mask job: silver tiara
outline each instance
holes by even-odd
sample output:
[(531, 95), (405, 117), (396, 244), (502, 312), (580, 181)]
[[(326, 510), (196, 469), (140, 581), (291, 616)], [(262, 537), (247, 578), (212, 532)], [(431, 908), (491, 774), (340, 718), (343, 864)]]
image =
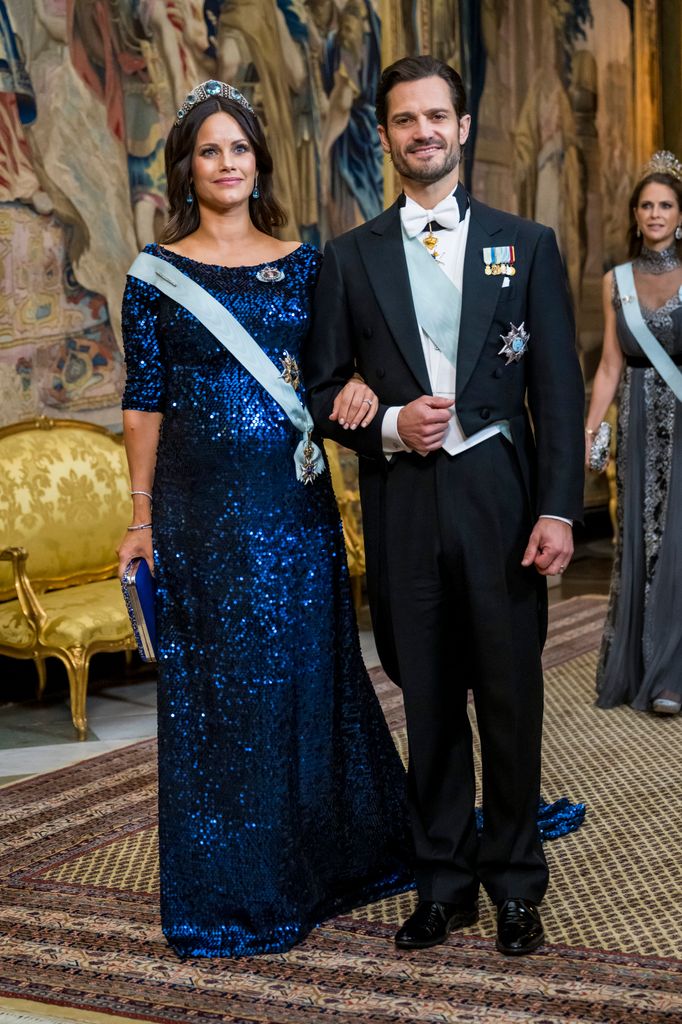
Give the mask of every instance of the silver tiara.
[(662, 150), (654, 153), (648, 163), (641, 169), (639, 177), (640, 181), (654, 173), (661, 173), (670, 175), (678, 180), (682, 181), (682, 165), (672, 152), (666, 150)]
[(253, 108), (239, 91), (231, 85), (215, 80), (208, 80), (196, 86), (188, 93), (182, 106), (177, 112), (175, 124), (179, 124), (191, 109), (199, 103), (212, 97), (220, 96), (239, 103), (248, 111), (253, 114)]

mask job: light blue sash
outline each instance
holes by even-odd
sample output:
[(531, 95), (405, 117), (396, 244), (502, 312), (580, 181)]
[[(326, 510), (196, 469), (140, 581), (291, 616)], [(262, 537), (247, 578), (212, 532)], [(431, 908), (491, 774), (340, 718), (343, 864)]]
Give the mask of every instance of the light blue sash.
[(647, 326), (642, 314), (635, 285), (632, 263), (627, 263), (615, 267), (614, 271), (622, 303), (623, 314), (628, 327), (644, 353), (663, 380), (668, 384), (678, 401), (682, 402), (682, 373)]
[[(413, 301), (417, 322), (452, 365), (456, 366), (461, 316), (462, 296), (459, 290), (445, 273), (441, 270), (418, 237), (410, 238), (403, 229), (404, 246)], [(478, 433), (488, 437), (493, 427), (513, 443), (509, 422), (503, 419), (486, 427)], [(475, 434), (466, 439), (471, 442)]]
[(413, 302), (418, 324), (452, 365), (456, 366), (462, 302), (461, 292), (438, 266), (417, 236), (410, 238), (403, 230), (404, 246)]
[(304, 435), (296, 449), (294, 457), (297, 478), (304, 483), (309, 483), (325, 469), (324, 459), (318, 447), (312, 441), (313, 422), (309, 412), (300, 402), (293, 387), (278, 374), (276, 367), (253, 338), (232, 315), (206, 290), (168, 262), (149, 253), (140, 253), (130, 267), (128, 274), (152, 285), (191, 312), (264, 388), (284, 411), (292, 423)]

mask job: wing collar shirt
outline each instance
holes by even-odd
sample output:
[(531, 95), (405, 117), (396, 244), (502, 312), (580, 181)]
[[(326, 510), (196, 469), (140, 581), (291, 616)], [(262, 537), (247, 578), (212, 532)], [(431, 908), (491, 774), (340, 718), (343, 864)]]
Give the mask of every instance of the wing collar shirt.
[[(448, 196), (431, 210), (426, 210), (409, 197), (405, 196), (405, 203), (400, 212), (403, 229), (409, 237), (423, 236), (430, 228), (436, 239), (437, 264), (461, 293), (463, 280), (464, 259), (470, 219), (467, 195), (460, 184), (454, 193)], [(420, 326), (421, 341), (432, 393), (440, 397), (455, 398), (456, 386), (456, 369)], [(468, 437), (464, 434), (453, 407), (449, 425), (441, 445), (449, 455), (455, 455), (493, 436), (500, 431), (500, 426), (493, 424)], [(397, 452), (409, 450), (400, 437), (397, 426), (397, 419), (402, 407), (389, 407), (382, 423), (382, 437), (384, 453), (389, 456)]]
[[(437, 240), (438, 265), (461, 293), (462, 289), (465, 251), (469, 228), (470, 214), (467, 195), (463, 187), (459, 184), (454, 193), (443, 200), (432, 210), (426, 210), (407, 196), (400, 212), (403, 228), (410, 238), (425, 233), (430, 227)], [(420, 326), (421, 341), (432, 393), (441, 397), (456, 398), (456, 369), (443, 354)], [(468, 437), (464, 434), (453, 407), (450, 422), (441, 446), (449, 455), (455, 455), (484, 441), (502, 431), (500, 425), (493, 424)], [(383, 450), (388, 459), (396, 453), (410, 450), (398, 434), (397, 419), (402, 407), (394, 405), (386, 411), (382, 425)], [(571, 525), (572, 521), (559, 516), (546, 515), (541, 517), (558, 519)]]

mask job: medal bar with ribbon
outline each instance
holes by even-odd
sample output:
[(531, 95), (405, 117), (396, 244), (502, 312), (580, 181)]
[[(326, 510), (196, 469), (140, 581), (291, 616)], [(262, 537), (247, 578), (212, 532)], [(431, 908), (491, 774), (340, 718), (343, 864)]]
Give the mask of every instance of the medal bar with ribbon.
[(506, 246), (500, 246), (483, 248), (483, 257), (486, 275), (503, 275), (514, 276), (516, 272), (515, 264), (515, 247), (511, 245)]

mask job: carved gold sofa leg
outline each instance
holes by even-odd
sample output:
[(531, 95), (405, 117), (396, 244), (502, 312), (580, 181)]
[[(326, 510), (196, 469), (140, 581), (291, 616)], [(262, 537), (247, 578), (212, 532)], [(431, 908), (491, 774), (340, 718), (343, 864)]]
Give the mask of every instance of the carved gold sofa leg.
[(72, 722), (78, 734), (78, 740), (85, 740), (87, 735), (86, 698), (90, 655), (82, 645), (75, 645), (64, 651), (63, 661), (66, 667), (69, 685)]
[(37, 655), (34, 658), (34, 662), (38, 678), (37, 695), (38, 700), (42, 698), (46, 687), (46, 659)]

